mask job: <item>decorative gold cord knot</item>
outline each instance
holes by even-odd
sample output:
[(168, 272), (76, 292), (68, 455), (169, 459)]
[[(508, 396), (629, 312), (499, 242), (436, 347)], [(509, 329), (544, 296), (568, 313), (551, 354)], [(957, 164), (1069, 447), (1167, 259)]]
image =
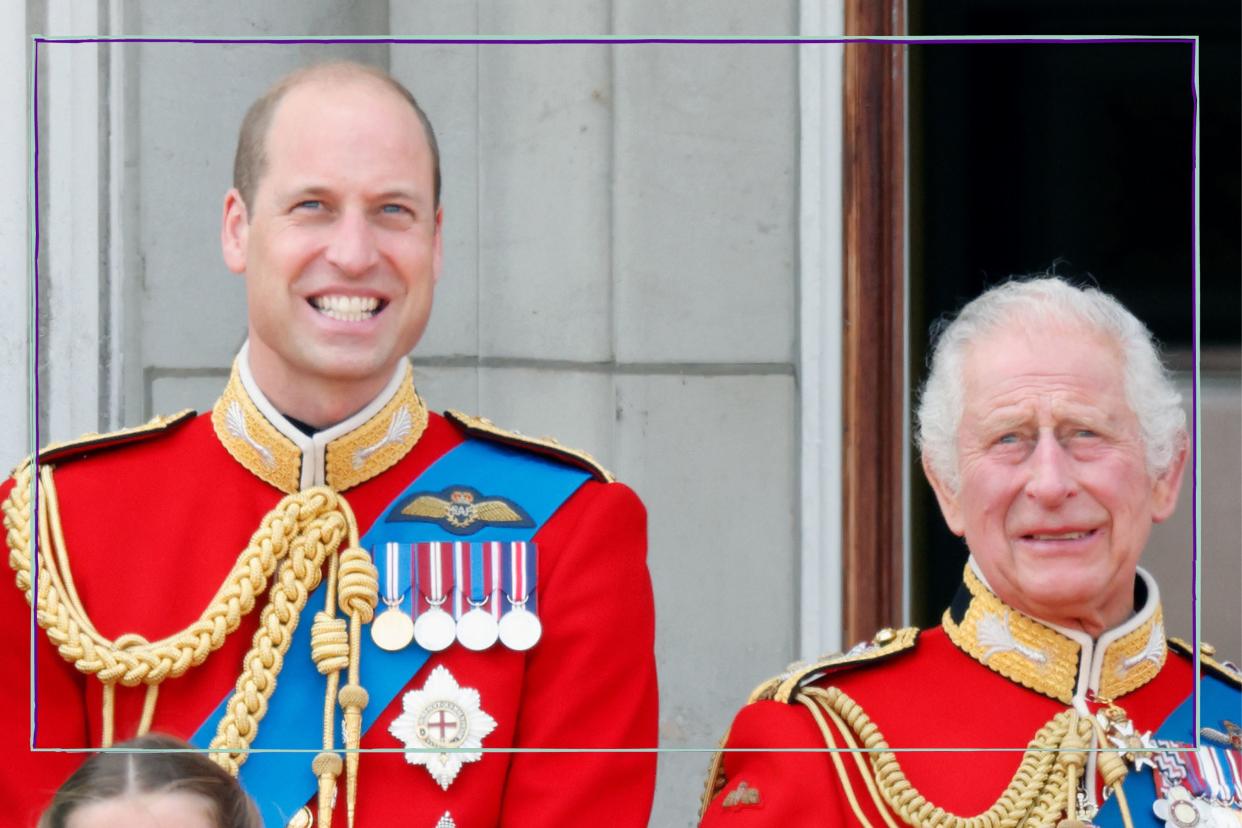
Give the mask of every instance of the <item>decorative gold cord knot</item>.
[(352, 544), (341, 553), (339, 580), (339, 605), (343, 611), (351, 615), (357, 615), (362, 623), (368, 623), (372, 620), (378, 601), (379, 586), (377, 570), (366, 551)]
[(311, 630), (311, 654), (318, 671), (324, 675), (337, 672), (348, 667), (350, 651), (350, 647), (347, 623), (346, 619), (333, 617), (321, 611), (316, 614)]

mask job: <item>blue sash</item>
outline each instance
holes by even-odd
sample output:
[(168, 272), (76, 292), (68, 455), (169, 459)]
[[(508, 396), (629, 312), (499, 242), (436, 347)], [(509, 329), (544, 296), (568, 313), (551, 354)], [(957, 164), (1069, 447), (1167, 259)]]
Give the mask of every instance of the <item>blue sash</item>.
[[(258, 804), (265, 824), (271, 828), (282, 826), (316, 794), (318, 784), (310, 769), (310, 759), (322, 749), (322, 724), (326, 677), (318, 673), (310, 658), (310, 623), (324, 603), (322, 587), (309, 596), (286, 655), (277, 685), (240, 776), (242, 785)], [(415, 491), (439, 491), (454, 486), (466, 486), (519, 503), (534, 526), (510, 527), (487, 526), (476, 540), (529, 541), (565, 501), (590, 477), (588, 473), (535, 455), (488, 442), (467, 440), (442, 456), (409, 485), (360, 539), (361, 547), (369, 550), (388, 542), (406, 543), (462, 540), (434, 523), (386, 520), (404, 499)], [(360, 678), (370, 697), (362, 721), (364, 734), (430, 657), (428, 652), (413, 644), (395, 653), (381, 650), (365, 632), (361, 642)], [(195, 746), (210, 746), (233, 688), (190, 739)], [(340, 710), (336, 714), (336, 746), (342, 746)], [(375, 555), (383, 589), (385, 559)]]
[[(1236, 720), (1242, 707), (1242, 695), (1239, 690), (1214, 675), (1204, 674), (1199, 686), (1201, 718), (1202, 724), (1219, 727), (1221, 719)], [(1131, 770), (1124, 780), (1123, 785), (1134, 828), (1164, 828), (1164, 823), (1153, 813), (1152, 804), (1157, 800), (1153, 772), (1149, 767), (1139, 771)], [(1174, 710), (1154, 734), (1153, 738), (1173, 741), (1187, 745), (1194, 744), (1193, 719), (1193, 697), (1189, 697)], [(1110, 797), (1093, 822), (1101, 828), (1120, 828), (1123, 824), (1116, 798)]]

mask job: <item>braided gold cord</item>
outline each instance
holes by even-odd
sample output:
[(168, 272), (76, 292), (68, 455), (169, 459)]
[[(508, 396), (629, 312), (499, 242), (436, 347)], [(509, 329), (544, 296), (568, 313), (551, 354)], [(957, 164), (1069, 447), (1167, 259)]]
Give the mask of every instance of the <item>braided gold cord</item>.
[[(803, 693), (797, 697), (798, 701), (806, 706), (819, 727), (829, 750), (830, 757), (849, 805), (860, 825), (864, 828), (872, 828), (872, 824), (867, 818), (858, 802), (843, 762), (839, 754), (836, 742), (823, 716), (825, 712), (833, 717), (850, 748), (857, 747), (850, 733), (842, 724), (830, 708), (824, 708)], [(893, 820), (884, 807), (879, 803), (874, 781), (865, 769), (863, 761), (858, 753), (851, 753), (852, 757), (873, 798), (877, 803), (878, 810), (887, 825), (891, 828), (895, 828)]]
[[(1013, 780), (990, 809), (976, 816), (964, 817), (950, 813), (928, 801), (906, 778), (894, 754), (878, 729), (857, 703), (837, 688), (805, 688), (801, 693), (809, 697), (834, 719), (844, 736), (852, 732), (869, 752), (877, 787), (886, 804), (906, 823), (924, 828), (1014, 828), (1025, 825), (1053, 825), (1063, 811), (1074, 759), (1059, 760), (1061, 750), (1080, 752), (1089, 741), (1091, 722), (1071, 710), (1063, 711), (1041, 728), (1028, 745)], [(821, 729), (829, 740), (826, 724), (819, 720)]]
[(323, 610), (317, 613), (311, 629), (311, 655), (318, 671), (326, 677), (322, 727), (322, 750), (312, 762), (312, 771), (318, 782), (317, 804), (320, 828), (330, 828), (336, 783), (343, 765), (340, 755), (335, 752), (334, 729), (336, 697), (340, 671), (348, 666), (349, 650), (348, 632), (345, 621), (335, 617), (339, 556), (333, 556), (331, 560)]
[[(35, 596), (30, 522), (33, 464), (29, 459), (15, 471), (12, 491), (0, 506), (16, 582), (36, 611), (36, 620), (65, 660), (104, 683), (103, 745), (111, 746), (115, 685), (148, 685), (139, 731), (149, 730), (161, 681), (181, 676), (221, 646), (273, 580), (239, 678), (211, 745), (214, 760), (235, 776), (257, 732), (308, 596), (320, 583), (324, 561), (331, 561), (326, 611), (318, 614), (312, 629), (312, 659), (328, 680), (324, 716), (325, 748), (312, 763), (312, 771), (319, 777), (321, 825), (329, 826), (332, 793), (343, 762), (332, 746), (334, 703), (338, 697), (345, 712), (349, 822), (353, 822), (362, 712), (368, 698), (359, 681), (360, 627), (371, 620), (378, 601), (378, 576), (368, 554), (358, 546), (358, 527), (348, 503), (331, 489), (321, 487), (287, 495), (265, 516), (204, 613), (183, 631), (152, 643), (133, 633), (110, 640), (96, 632), (76, 592), (61, 529), (51, 466), (40, 468), (38, 583)], [(335, 619), (338, 550), (344, 540), (350, 541), (340, 564), (339, 603), (350, 619)], [(348, 667), (350, 683), (338, 692), (339, 672)]]
[(355, 531), (350, 540), (350, 546), (341, 553), (339, 580), (339, 606), (350, 617), (349, 644), (348, 684), (339, 691), (339, 702), (344, 711), (343, 735), (347, 752), (346, 757), (347, 825), (354, 826), (362, 713), (370, 698), (360, 681), (361, 626), (372, 621), (378, 601), (378, 573), (368, 553), (359, 547)]
[(16, 583), (36, 610), (36, 620), (65, 660), (87, 675), (94, 675), (105, 684), (118, 683), (127, 686), (156, 683), (183, 675), (189, 669), (202, 663), (239, 626), (241, 618), (253, 610), (256, 596), (262, 592), (278, 563), (287, 553), (291, 541), (317, 523), (331, 522), (343, 525), (344, 519), (335, 512), (337, 495), (326, 489), (314, 489), (285, 497), (264, 519), (203, 614), (181, 632), (155, 642), (121, 638), (113, 642), (95, 631), (77, 599), (65, 558), (50, 471), (45, 465), (40, 488), (46, 508), (40, 510), (40, 523), (46, 521), (52, 530), (40, 545), (38, 595), (32, 596), (32, 562), (30, 520), (31, 463), (27, 462), (14, 473), (14, 486), (2, 506), (10, 566), (14, 570)]
[(280, 503), (296, 513), (302, 509), (319, 519), (305, 522), (305, 530), (294, 535), (277, 572), (241, 672), (210, 747), (229, 751), (212, 754), (217, 763), (235, 775), (246, 757), (245, 751), (256, 736), (259, 722), (265, 713), (287, 650), (308, 597), (321, 581), (323, 563), (337, 550), (350, 528), (339, 507), (339, 497), (328, 488), (316, 488), (285, 497)]

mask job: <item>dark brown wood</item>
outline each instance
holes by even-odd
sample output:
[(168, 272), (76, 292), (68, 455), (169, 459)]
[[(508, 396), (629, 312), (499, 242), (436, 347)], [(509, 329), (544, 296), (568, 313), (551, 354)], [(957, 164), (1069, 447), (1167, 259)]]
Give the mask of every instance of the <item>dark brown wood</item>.
[[(870, 637), (879, 627), (899, 625), (902, 614), (902, 421), (905, 380), (903, 315), (905, 124), (905, 46), (855, 42), (844, 47), (844, 209), (843, 456), (843, 638), (846, 645)], [(845, 29), (848, 35), (899, 35), (905, 32), (905, 0), (846, 0)]]

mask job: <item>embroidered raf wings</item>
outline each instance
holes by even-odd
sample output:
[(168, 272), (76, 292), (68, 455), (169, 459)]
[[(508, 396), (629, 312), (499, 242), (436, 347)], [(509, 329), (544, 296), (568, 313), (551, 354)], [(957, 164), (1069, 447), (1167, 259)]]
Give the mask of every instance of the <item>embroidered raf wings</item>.
[(388, 517), (388, 521), (407, 521), (430, 522), (451, 533), (462, 536), (473, 534), (485, 527), (528, 528), (534, 525), (530, 516), (514, 501), (501, 497), (490, 497), (469, 486), (451, 486), (439, 492), (414, 492), (401, 501)]

